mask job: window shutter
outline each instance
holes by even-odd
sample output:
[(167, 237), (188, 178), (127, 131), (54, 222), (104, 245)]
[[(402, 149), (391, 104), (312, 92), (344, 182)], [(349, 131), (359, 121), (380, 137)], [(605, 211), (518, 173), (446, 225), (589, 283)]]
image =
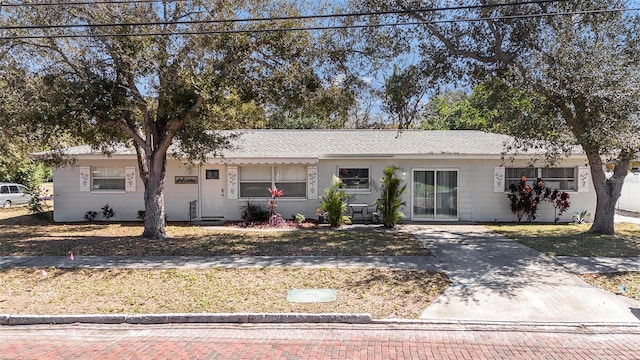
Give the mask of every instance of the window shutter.
[(79, 169), (80, 189), (79, 187), (80, 192), (89, 192), (91, 189), (91, 171), (90, 167), (79, 167)]
[(317, 166), (308, 166), (307, 169), (308, 176), (307, 177), (307, 195), (308, 199), (318, 199), (318, 185)]
[(227, 166), (227, 177), (228, 199), (234, 200), (238, 198), (238, 170), (237, 166)]
[(577, 191), (580, 192), (587, 192), (589, 191), (590, 179), (590, 171), (588, 166), (579, 166), (578, 169), (577, 187), (578, 187)]
[(505, 168), (503, 167), (494, 167), (494, 177), (493, 181), (494, 185), (494, 192), (504, 192), (505, 190)]
[(125, 167), (125, 191), (128, 192), (135, 192), (136, 190), (136, 184), (137, 180), (136, 175), (136, 169), (133, 165), (129, 167)]

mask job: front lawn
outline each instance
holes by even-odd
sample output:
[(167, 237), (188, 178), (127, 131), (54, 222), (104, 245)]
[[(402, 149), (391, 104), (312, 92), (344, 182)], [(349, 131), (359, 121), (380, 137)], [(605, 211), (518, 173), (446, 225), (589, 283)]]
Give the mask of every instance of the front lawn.
[[(298, 312), (321, 313), (371, 313), (374, 318), (417, 318), (425, 308), (450, 285), (444, 274), (418, 270), (403, 270), (360, 268), (288, 268), (275, 267), (256, 269), (156, 269), (152, 270), (94, 269), (0, 269), (0, 313), (13, 314), (170, 313)], [(267, 256), (369, 256), (430, 255), (423, 244), (407, 233), (381, 230), (335, 230), (323, 229), (288, 231), (218, 231), (186, 224), (174, 224), (167, 227), (170, 238), (161, 241), (142, 239), (142, 223), (97, 223), (51, 224), (28, 215), (25, 206), (0, 210), (0, 256), (37, 256), (100, 255), (145, 256), (159, 255), (210, 256), (225, 255), (248, 256), (260, 255)], [(286, 301), (287, 291), (297, 288), (331, 288), (337, 291), (337, 301), (325, 303), (290, 303)]]
[(494, 231), (545, 254), (551, 256), (605, 257), (635, 257), (640, 256), (640, 225), (626, 223), (616, 224), (616, 235), (598, 235), (587, 233), (590, 225), (586, 224), (544, 224), (529, 223), (521, 224), (486, 225), (488, 228)]
[[(317, 313), (370, 313), (375, 318), (417, 318), (428, 305), (448, 287), (449, 282), (443, 274), (424, 271), (361, 268), (357, 269), (264, 268), (260, 269), (178, 269), (156, 270), (90, 269), (0, 269), (0, 314), (104, 314), (169, 313), (267, 313), (290, 312)], [(330, 288), (336, 290), (336, 301), (324, 303), (290, 303), (286, 301), (287, 291), (295, 288)]]
[(170, 238), (161, 241), (145, 239), (139, 236), (143, 233), (142, 223), (100, 223), (50, 224), (28, 215), (25, 207), (0, 210), (0, 256), (57, 256), (69, 254), (103, 256), (115, 255), (126, 256), (333, 256), (421, 256), (430, 255), (428, 249), (410, 234), (376, 228), (355, 231), (322, 229), (287, 231), (250, 231), (238, 230), (226, 231), (200, 227), (189, 224), (171, 224), (166, 228)]
[(618, 273), (596, 274), (585, 274), (579, 275), (583, 280), (593, 286), (595, 286), (613, 293), (625, 296), (640, 301), (640, 272), (616, 272)]

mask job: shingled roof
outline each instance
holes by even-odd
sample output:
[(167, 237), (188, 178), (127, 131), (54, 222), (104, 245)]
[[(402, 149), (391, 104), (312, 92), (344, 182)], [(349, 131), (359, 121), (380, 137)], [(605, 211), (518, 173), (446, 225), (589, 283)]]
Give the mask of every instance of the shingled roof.
[(239, 140), (237, 150), (224, 152), (225, 157), (273, 158), (286, 157), (315, 157), (322, 158), (364, 156), (381, 157), (402, 155), (455, 154), (463, 155), (476, 154), (499, 155), (504, 151), (504, 142), (510, 140), (509, 136), (478, 131), (430, 131), (410, 130), (399, 132), (395, 130), (370, 130), (245, 130)]
[[(235, 141), (236, 149), (222, 151), (224, 158), (326, 158), (355, 157), (399, 157), (453, 155), (471, 155), (492, 157), (499, 156), (505, 151), (505, 144), (512, 142), (512, 138), (506, 135), (470, 130), (407, 130), (400, 132), (396, 130), (382, 130), (369, 129), (365, 130), (236, 130), (242, 135)], [(87, 146), (78, 146), (67, 150), (66, 155), (96, 155), (100, 153)], [(123, 148), (114, 152), (114, 155), (135, 155), (133, 149)]]

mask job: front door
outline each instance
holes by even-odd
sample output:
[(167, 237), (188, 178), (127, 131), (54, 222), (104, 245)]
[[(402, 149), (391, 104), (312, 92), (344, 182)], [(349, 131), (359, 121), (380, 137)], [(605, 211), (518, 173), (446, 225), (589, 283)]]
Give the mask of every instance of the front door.
[(457, 203), (458, 173), (454, 170), (413, 170), (412, 199), (412, 220), (458, 220)]
[(223, 167), (214, 165), (201, 165), (200, 183), (201, 194), (200, 198), (201, 204), (201, 216), (203, 219), (220, 218), (224, 218), (224, 206), (225, 194), (223, 174)]

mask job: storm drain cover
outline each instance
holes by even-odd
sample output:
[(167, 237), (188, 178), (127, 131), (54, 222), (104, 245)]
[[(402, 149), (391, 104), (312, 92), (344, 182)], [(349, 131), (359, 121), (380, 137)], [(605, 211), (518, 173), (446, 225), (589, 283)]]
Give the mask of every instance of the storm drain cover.
[(294, 289), (288, 291), (287, 296), (287, 301), (290, 302), (304, 303), (323, 302), (332, 302), (336, 300), (336, 291), (333, 289)]

